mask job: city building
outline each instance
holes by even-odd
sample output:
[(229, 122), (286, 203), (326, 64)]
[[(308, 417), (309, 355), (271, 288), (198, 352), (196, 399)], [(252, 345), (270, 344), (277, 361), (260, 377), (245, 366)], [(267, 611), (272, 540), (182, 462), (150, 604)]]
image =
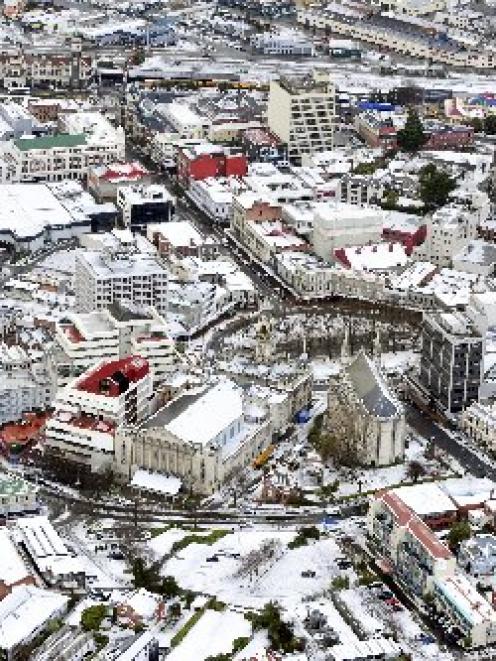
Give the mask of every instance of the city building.
[(36, 638), (50, 622), (64, 615), (68, 607), (69, 597), (57, 592), (28, 585), (21, 585), (13, 588), (12, 592), (0, 601), (0, 647), (4, 652), (8, 661), (13, 661), (16, 657), (17, 652)]
[(81, 374), (102, 360), (118, 360), (130, 355), (140, 355), (150, 363), (154, 384), (159, 383), (172, 369), (178, 358), (173, 341), (169, 338), (166, 321), (151, 307), (139, 307), (114, 301), (108, 308), (87, 313), (70, 313), (58, 321), (55, 328), (56, 351), (54, 357), (57, 366), (59, 386), (67, 384), (69, 380)]
[(319, 79), (316, 74), (312, 77), (296, 78), (282, 77), (277, 81), (271, 81), (270, 86), (268, 113), (268, 128), (279, 137), (281, 141), (288, 145), (288, 155), (291, 162), (300, 163), (303, 155), (333, 149), (333, 145), (335, 121), (335, 96), (334, 87), (327, 78)]
[(55, 372), (49, 357), (41, 353), (29, 352), (20, 346), (8, 346), (3, 343), (0, 347), (0, 425), (11, 422), (20, 421), (27, 412), (39, 412), (47, 410), (50, 406), (54, 395), (55, 382), (54, 380)]
[(372, 207), (364, 207), (338, 202), (320, 202), (314, 205), (314, 216), (312, 242), (315, 253), (324, 260), (333, 261), (337, 250), (352, 246), (363, 246), (370, 243), (378, 243), (381, 239), (383, 231), (384, 213), (380, 208)]
[(331, 381), (328, 396), (328, 405), (329, 411), (328, 422), (329, 428), (342, 423), (344, 418), (353, 419), (353, 430), (349, 432), (353, 437), (353, 449), (349, 452), (355, 452), (357, 464), (376, 466), (390, 465), (404, 458), (406, 430), (404, 408), (395, 394), (394, 394), (377, 364), (362, 351), (346, 364), (337, 377)]
[(149, 186), (133, 186), (119, 187), (117, 194), (117, 207), (121, 210), (124, 226), (134, 232), (138, 232), (146, 233), (147, 226), (152, 223), (168, 222), (172, 219), (175, 208), (175, 200), (166, 187), (166, 186), (154, 184)]
[(40, 575), (48, 586), (64, 590), (83, 590), (86, 584), (86, 574), (82, 560), (72, 554), (47, 517), (43, 516), (32, 516), (18, 519), (11, 529), (12, 538), (22, 547), (33, 566), (36, 573)]
[(36, 583), (33, 573), (27, 566), (22, 556), (16, 547), (8, 528), (4, 527), (0, 529), (0, 545), (2, 552), (2, 562), (0, 566), (0, 603), (16, 586), (25, 585), (35, 585)]
[(7, 144), (1, 156), (1, 183), (33, 182), (42, 181), (60, 181), (64, 179), (84, 179), (90, 167), (99, 164), (110, 164), (125, 158), (125, 139), (121, 128), (114, 129), (99, 113), (93, 113), (102, 119), (101, 125), (95, 117), (94, 131), (86, 129), (84, 125), (75, 125), (80, 129), (81, 133), (59, 133), (52, 135), (37, 137), (24, 137), (18, 138)]
[(72, 209), (63, 203), (63, 199), (58, 199), (57, 191), (44, 184), (0, 184), (0, 242), (14, 252), (34, 252), (43, 248), (47, 245), (66, 240), (75, 239), (91, 230), (92, 221), (90, 215), (81, 209)]
[(496, 570), (496, 537), (490, 534), (478, 534), (473, 537), (461, 543), (458, 556), (458, 562), (467, 574), (471, 576), (481, 583), (487, 584), (491, 584)]
[(456, 566), (456, 558), (421, 519), (410, 509), (394, 491), (381, 490), (370, 499), (367, 520), (367, 530), (370, 547), (380, 567), (389, 574), (409, 593), (421, 599), (433, 591), (435, 577), (453, 576)]
[(129, 480), (137, 469), (142, 468), (180, 477), (186, 486), (200, 493), (209, 494), (216, 490), (232, 472), (251, 463), (270, 443), (270, 423), (263, 411), (253, 418), (253, 411), (245, 409), (243, 390), (228, 379), (191, 389), (170, 402), (151, 417), (135, 427), (119, 429), (116, 441), (116, 470), (122, 474), (123, 479)]
[(103, 309), (115, 302), (129, 303), (140, 306), (154, 306), (160, 314), (167, 311), (167, 293), (168, 273), (162, 261), (155, 252), (149, 252), (141, 249), (142, 242), (128, 230), (122, 231), (115, 230), (111, 233), (104, 236), (102, 250), (80, 250), (76, 256), (75, 282), (76, 308), (80, 313)]
[(244, 131), (242, 137), (242, 149), (249, 161), (258, 163), (267, 162), (282, 166), (289, 164), (288, 157), (288, 146), (280, 138), (268, 129), (256, 128)]
[(211, 177), (242, 177), (246, 175), (248, 167), (246, 156), (240, 153), (232, 154), (223, 147), (208, 143), (189, 147), (179, 147), (177, 154), (177, 180), (184, 188), (188, 188), (192, 180), (202, 180)]
[(98, 201), (116, 201), (119, 188), (134, 186), (148, 186), (151, 182), (151, 176), (149, 171), (137, 161), (132, 162), (118, 163), (113, 163), (109, 165), (98, 165), (89, 168), (87, 180), (88, 188)]
[(483, 448), (492, 451), (496, 450), (496, 403), (492, 400), (483, 402), (473, 402), (463, 410), (461, 417), (461, 427), (468, 437)]
[(250, 35), (250, 45), (253, 51), (267, 55), (287, 56), (300, 57), (305, 56), (310, 57), (314, 55), (314, 49), (312, 41), (306, 37), (303, 33), (289, 29), (284, 30), (272, 30), (268, 32), (261, 32)]
[(450, 413), (458, 413), (478, 399), (478, 393), (482, 378), (482, 361), (484, 350), (484, 339), (468, 316), (460, 312), (438, 312), (424, 316), (422, 327), (421, 346), (421, 360), (419, 384), (427, 393), (432, 405)]
[(6, 520), (27, 514), (37, 513), (40, 509), (40, 503), (38, 499), (38, 492), (37, 488), (27, 481), (17, 477), (5, 476), (0, 481), (0, 517)]
[(104, 360), (88, 370), (58, 391), (54, 404), (55, 411), (49, 420), (45, 429), (46, 441), (45, 445), (54, 456), (63, 456), (65, 461), (82, 464), (94, 472), (102, 471), (111, 466), (114, 458), (116, 429), (122, 424), (135, 425), (148, 416), (151, 410), (153, 391), (153, 383), (149, 363), (141, 356), (131, 356), (122, 359), (114, 360)]

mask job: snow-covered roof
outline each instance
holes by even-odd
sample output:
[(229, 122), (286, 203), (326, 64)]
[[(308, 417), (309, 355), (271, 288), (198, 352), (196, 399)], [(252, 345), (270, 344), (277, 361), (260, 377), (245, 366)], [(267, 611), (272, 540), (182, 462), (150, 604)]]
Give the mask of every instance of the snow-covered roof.
[(131, 486), (140, 488), (169, 495), (174, 495), (178, 493), (181, 487), (181, 481), (178, 477), (165, 475), (161, 473), (150, 472), (143, 469), (139, 469), (134, 474), (131, 482)]
[(0, 603), (0, 648), (8, 651), (27, 640), (53, 617), (64, 609), (69, 599), (68, 597), (59, 593), (41, 589), (33, 586), (16, 586)]
[(434, 483), (424, 483), (415, 485), (400, 487), (392, 491), (416, 514), (421, 517), (436, 513), (452, 512), (458, 509), (452, 500), (440, 486)]
[(166, 428), (174, 435), (190, 443), (199, 443), (206, 445), (213, 441), (243, 415), (243, 407), (242, 390), (231, 381), (225, 380), (209, 388), (196, 400), (176, 417), (167, 424)]

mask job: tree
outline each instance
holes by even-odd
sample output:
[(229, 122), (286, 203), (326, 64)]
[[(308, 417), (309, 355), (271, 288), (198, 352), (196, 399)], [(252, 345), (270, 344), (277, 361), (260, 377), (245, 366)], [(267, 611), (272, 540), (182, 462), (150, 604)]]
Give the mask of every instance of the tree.
[(417, 152), (427, 142), (427, 137), (424, 132), (422, 123), (415, 109), (410, 109), (406, 120), (404, 128), (397, 132), (397, 137), (398, 147), (402, 150), (411, 153)]
[(471, 537), (471, 529), (470, 524), (466, 521), (460, 521), (454, 523), (450, 529), (448, 536), (448, 543), (451, 549), (456, 550), (463, 541)]
[(413, 460), (407, 465), (406, 472), (406, 477), (416, 483), (421, 476), (425, 475), (426, 471), (424, 466), (419, 461)]
[(273, 602), (269, 602), (264, 607), (260, 613), (252, 614), (251, 618), (254, 631), (265, 629), (267, 630), (272, 649), (282, 651), (286, 653), (291, 653), (300, 649), (300, 641), (295, 637), (291, 626), (282, 620), (279, 606)]
[(169, 612), (170, 616), (174, 619), (178, 619), (181, 615), (181, 606), (179, 602), (174, 602), (169, 608)]
[(98, 631), (101, 625), (101, 624), (107, 613), (107, 607), (102, 604), (97, 604), (99, 605), (94, 605), (87, 608), (81, 613), (81, 624), (82, 628), (86, 631)]
[(484, 123), (484, 129), (487, 134), (492, 135), (496, 134), (496, 115), (489, 115), (485, 118)]
[(484, 123), (482, 119), (476, 117), (470, 120), (470, 124), (473, 128), (475, 133), (482, 133), (484, 130)]
[(432, 164), (428, 164), (421, 169), (419, 177), (420, 187), (420, 196), (426, 210), (432, 211), (446, 204), (448, 200), (449, 194), (453, 191), (456, 186), (456, 182), (448, 173)]

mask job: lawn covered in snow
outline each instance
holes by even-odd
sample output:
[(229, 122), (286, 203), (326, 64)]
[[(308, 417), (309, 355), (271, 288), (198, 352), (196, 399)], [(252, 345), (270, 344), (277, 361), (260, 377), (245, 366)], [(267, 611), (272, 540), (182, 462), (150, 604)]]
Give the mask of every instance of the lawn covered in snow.
[(184, 639), (167, 657), (167, 661), (204, 661), (207, 657), (223, 653), (231, 652), (233, 641), (239, 637), (251, 637), (251, 624), (242, 614), (229, 610), (224, 611), (206, 610)]

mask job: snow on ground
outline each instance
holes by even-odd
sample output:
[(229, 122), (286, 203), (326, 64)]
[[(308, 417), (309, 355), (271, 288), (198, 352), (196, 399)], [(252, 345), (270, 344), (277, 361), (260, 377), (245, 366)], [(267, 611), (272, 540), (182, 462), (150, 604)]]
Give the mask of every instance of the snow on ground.
[(269, 645), (268, 637), (266, 631), (256, 631), (250, 641), (245, 648), (235, 655), (233, 661), (246, 661), (246, 659), (255, 660), (263, 658), (263, 653)]
[(179, 528), (172, 528), (151, 539), (147, 544), (148, 548), (153, 552), (157, 559), (161, 558), (170, 553), (172, 546), (175, 542), (180, 540), (185, 536), (190, 533)]
[[(281, 604), (291, 608), (301, 601), (302, 597), (317, 593), (327, 588), (333, 576), (338, 574), (334, 559), (341, 553), (334, 539), (326, 539), (289, 551), (285, 545), (295, 537), (295, 532), (283, 531), (279, 532), (255, 530), (233, 532), (212, 545), (192, 544), (182, 551), (179, 557), (173, 558), (165, 564), (162, 571), (164, 575), (173, 575), (181, 587), (196, 590), (201, 589), (203, 593), (216, 595), (218, 599), (227, 603), (244, 607), (261, 607), (271, 599), (278, 600)], [(281, 548), (259, 568), (258, 575), (237, 576), (243, 558), (250, 552), (261, 548), (265, 540), (272, 540), (281, 542)], [(301, 572), (309, 568), (316, 572), (316, 576), (311, 578), (302, 577)], [(206, 562), (207, 557), (218, 555), (218, 562)], [(242, 558), (234, 558), (228, 554), (239, 553)]]
[(222, 611), (206, 610), (202, 616), (183, 641), (167, 657), (168, 661), (202, 661), (209, 656), (232, 651), (232, 644), (235, 639), (241, 637), (251, 637), (251, 623), (241, 614), (230, 610)]

